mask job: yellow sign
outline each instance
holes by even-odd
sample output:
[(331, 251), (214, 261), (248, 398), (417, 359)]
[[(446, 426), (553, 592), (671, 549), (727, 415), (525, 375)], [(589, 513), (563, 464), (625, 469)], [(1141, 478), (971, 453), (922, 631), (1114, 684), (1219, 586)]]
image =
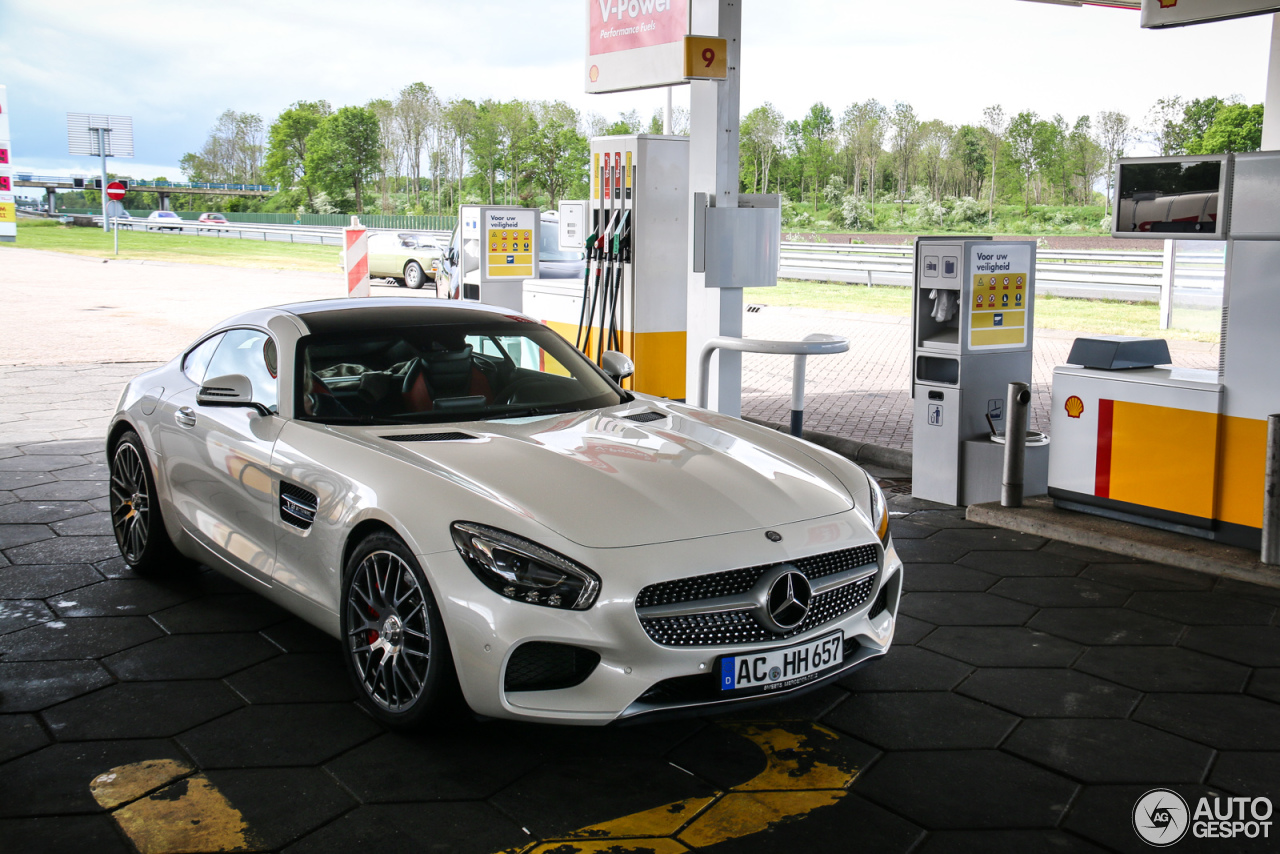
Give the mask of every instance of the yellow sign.
[(593, 169), (591, 178), (591, 182), (593, 189), (592, 195), (594, 199), (600, 199), (600, 187), (601, 177), (600, 152), (595, 152), (593, 160)]
[(1028, 291), (1026, 286), (1027, 274), (1018, 272), (1003, 272), (998, 275), (981, 274), (974, 277), (974, 283), (970, 330), (970, 348), (994, 347), (1006, 347), (1026, 344), (1026, 303), (1024, 296)]
[(0, 223), (16, 223), (16, 205), (13, 203), (0, 203)]
[(685, 36), (684, 41), (684, 78), (689, 79), (715, 79), (722, 80), (727, 78), (727, 39), (699, 36)]
[(488, 269), (490, 277), (531, 277), (533, 272), (533, 255), (532, 232), (528, 229), (504, 229), (490, 228), (488, 232)]

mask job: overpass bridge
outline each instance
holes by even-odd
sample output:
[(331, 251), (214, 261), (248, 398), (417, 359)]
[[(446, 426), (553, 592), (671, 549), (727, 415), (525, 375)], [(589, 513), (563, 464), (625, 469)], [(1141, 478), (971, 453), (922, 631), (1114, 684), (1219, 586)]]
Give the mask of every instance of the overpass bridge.
[[(241, 196), (250, 197), (265, 197), (274, 194), (279, 188), (274, 185), (266, 185), (200, 182), (175, 182), (164, 180), (142, 180), (128, 179), (130, 189), (158, 193), (160, 201), (160, 209), (169, 210), (168, 198), (172, 194)], [(57, 190), (74, 190), (95, 189), (93, 179), (64, 176), (39, 176), (19, 172), (14, 175), (13, 187), (43, 188), (46, 193), (46, 206), (50, 214), (55, 212), (55, 198)]]

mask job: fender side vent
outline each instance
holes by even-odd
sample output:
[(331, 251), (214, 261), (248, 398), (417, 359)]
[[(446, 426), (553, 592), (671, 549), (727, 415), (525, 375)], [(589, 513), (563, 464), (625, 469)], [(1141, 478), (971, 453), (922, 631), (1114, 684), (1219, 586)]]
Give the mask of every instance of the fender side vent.
[(454, 431), (454, 432), (421, 433), (413, 434), (391, 435), (382, 436), (383, 439), (400, 442), (423, 442), (456, 441), (477, 440), (479, 437), (467, 433)]
[(318, 509), (318, 501), (316, 495), (296, 485), (282, 481), (280, 487), (280, 516), (282, 521), (290, 525), (303, 530), (308, 530), (312, 525)]
[(668, 417), (666, 414), (651, 411), (622, 416), (627, 420), (642, 423), (647, 423), (662, 420)]

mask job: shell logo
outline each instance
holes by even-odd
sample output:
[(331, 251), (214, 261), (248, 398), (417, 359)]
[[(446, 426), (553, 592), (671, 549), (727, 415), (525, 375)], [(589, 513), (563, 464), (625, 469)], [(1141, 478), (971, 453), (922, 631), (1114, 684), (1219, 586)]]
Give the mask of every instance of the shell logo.
[(1065, 410), (1070, 418), (1080, 418), (1084, 410), (1084, 404), (1080, 397), (1073, 395), (1065, 401)]
[[(589, 76), (592, 83), (598, 82), (600, 74), (599, 69), (597, 65), (592, 65), (589, 72)], [(1176, 4), (1176, 0), (1172, 0), (1175, 2)]]

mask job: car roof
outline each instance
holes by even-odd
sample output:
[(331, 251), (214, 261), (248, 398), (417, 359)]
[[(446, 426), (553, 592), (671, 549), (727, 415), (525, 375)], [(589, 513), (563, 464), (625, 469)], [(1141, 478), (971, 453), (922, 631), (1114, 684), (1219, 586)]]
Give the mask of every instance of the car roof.
[(341, 331), (360, 331), (411, 326), (466, 324), (509, 321), (534, 322), (530, 318), (509, 309), (477, 303), (410, 297), (372, 297), (359, 299), (341, 298), (294, 303), (278, 306), (277, 310), (298, 316), (311, 333), (320, 334)]

